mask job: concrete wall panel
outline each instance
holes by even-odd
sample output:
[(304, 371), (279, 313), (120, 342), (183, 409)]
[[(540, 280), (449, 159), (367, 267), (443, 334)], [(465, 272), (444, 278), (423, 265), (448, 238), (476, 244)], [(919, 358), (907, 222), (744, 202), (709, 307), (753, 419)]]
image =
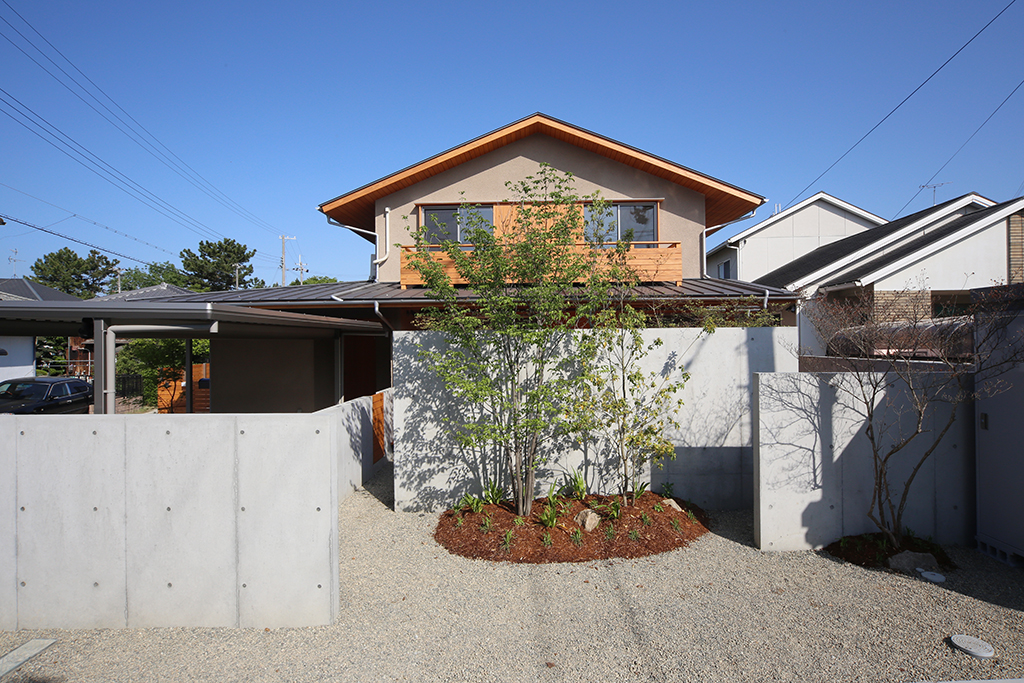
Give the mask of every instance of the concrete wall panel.
[[(755, 539), (764, 550), (791, 550), (819, 548), (841, 537), (879, 530), (867, 516), (874, 486), (873, 461), (865, 431), (866, 421), (863, 408), (841, 388), (851, 382), (850, 375), (818, 373), (758, 375), (756, 385), (758, 432), (754, 442), (755, 476)], [(962, 404), (955, 423), (932, 456), (922, 466), (911, 487), (903, 524), (920, 536), (931, 536), (940, 543), (970, 544), (973, 540), (975, 487), (969, 473), (974, 466), (972, 406)], [(940, 429), (949, 408), (940, 407), (924, 426), (926, 433), (891, 460), (889, 478), (897, 505), (905, 481), (929, 443), (928, 436)], [(881, 434), (887, 424), (890, 436), (900, 433), (898, 411), (903, 402), (898, 386), (878, 399), (876, 427)], [(905, 414), (902, 434), (909, 433)]]
[(126, 421), (127, 465), (127, 510), (128, 624), (129, 628), (187, 626), (230, 627), (237, 626), (237, 558), (235, 481), (234, 416), (182, 415), (161, 415)]
[[(709, 336), (692, 329), (646, 330), (647, 338), (661, 337), (665, 343), (646, 358), (643, 366), (650, 371), (681, 364), (691, 376), (681, 394), (680, 429), (669, 431), (669, 437), (676, 445), (677, 460), (650, 474), (655, 491), (665, 482), (673, 482), (675, 493), (715, 509), (749, 508), (753, 498), (752, 434), (750, 417), (752, 372), (797, 371), (795, 328), (722, 328)], [(396, 510), (437, 510), (449, 506), (466, 492), (480, 494), (484, 481), (505, 479), (501, 459), (456, 445), (443, 427), (447, 419), (466, 410), (448, 392), (418, 356), (418, 343), (439, 350), (444, 346), (440, 335), (416, 332), (398, 332), (395, 337), (395, 482)], [(546, 492), (551, 482), (561, 482), (566, 472), (576, 466), (584, 471), (592, 488), (605, 492), (616, 491), (615, 465), (600, 454), (601, 444), (581, 444), (567, 439), (551, 444), (551, 460), (538, 471), (538, 494)]]
[(18, 628), (44, 628), (58, 624), (66, 628), (117, 628), (126, 626), (125, 525), (125, 479), (124, 419), (117, 416), (26, 416), (17, 418), (19, 437), (17, 538), (18, 542)]
[(0, 415), (0, 630), (14, 630), (17, 626), (17, 544), (16, 540), (17, 500), (16, 417), (12, 415)]
[[(238, 527), (239, 625), (243, 627), (285, 627), (331, 624), (338, 611), (337, 568), (337, 467), (333, 457), (331, 420), (324, 415), (254, 415), (237, 417), (238, 471)], [(266, 553), (267, 546), (275, 548), (273, 553)]]

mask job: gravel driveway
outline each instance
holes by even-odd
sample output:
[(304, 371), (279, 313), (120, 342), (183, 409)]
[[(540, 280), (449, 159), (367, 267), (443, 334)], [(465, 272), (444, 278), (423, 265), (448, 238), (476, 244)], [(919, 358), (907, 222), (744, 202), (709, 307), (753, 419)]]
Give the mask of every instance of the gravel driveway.
[[(565, 565), (496, 564), (450, 556), (431, 539), (435, 516), (395, 513), (389, 509), (389, 471), (343, 503), (340, 511), (341, 617), (334, 626), (297, 629), (151, 629), (0, 632), (0, 655), (31, 638), (57, 638), (56, 645), (5, 678), (3, 682), (156, 681), (587, 681), (918, 681), (1024, 677), (1024, 573), (968, 549), (948, 549), (958, 566), (942, 586), (840, 563), (813, 552), (763, 553), (753, 548), (751, 512), (714, 513), (712, 532), (687, 549), (645, 559)], [(949, 648), (943, 640), (955, 632), (978, 636), (996, 647), (997, 660), (978, 661)]]

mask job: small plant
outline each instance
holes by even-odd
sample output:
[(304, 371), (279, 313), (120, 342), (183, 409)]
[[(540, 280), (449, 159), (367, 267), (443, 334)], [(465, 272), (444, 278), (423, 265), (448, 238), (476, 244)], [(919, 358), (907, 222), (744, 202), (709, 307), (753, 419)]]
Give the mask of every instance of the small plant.
[(483, 510), (484, 501), (466, 492), (459, 504), (459, 509), (469, 509), (475, 513), (479, 513)]
[(545, 531), (541, 538), (541, 542), (544, 547), (547, 548), (551, 547), (552, 543), (551, 532)]
[(491, 515), (487, 514), (484, 518), (480, 525), (481, 532), (485, 534), (489, 533), (492, 529), (493, 524)]
[(556, 508), (551, 505), (545, 505), (543, 511), (537, 516), (540, 522), (544, 527), (552, 528), (557, 525), (559, 515)]
[(498, 485), (496, 481), (492, 481), (485, 486), (483, 494), (483, 502), (488, 504), (497, 505), (501, 503), (504, 498), (505, 490)]
[(660, 513), (664, 511), (664, 509), (661, 503), (658, 503), (654, 504), (653, 509), (654, 511)]
[(691, 523), (696, 523), (697, 519), (693, 511), (688, 509), (686, 514), (688, 519)]
[(634, 541), (638, 541), (639, 539), (639, 531), (635, 529), (631, 529), (628, 533), (629, 538)]
[(618, 498), (615, 498), (607, 507), (607, 514), (608, 518), (612, 520), (618, 520), (621, 516), (621, 504)]
[(500, 548), (506, 553), (510, 553), (512, 546), (514, 542), (514, 531), (510, 527), (505, 533), (500, 544)]
[(904, 535), (910, 538), (914, 538), (916, 535), (914, 531), (909, 527), (905, 527)]
[(566, 488), (568, 488), (572, 497), (580, 501), (585, 500), (587, 493), (587, 485), (585, 477), (582, 472), (574, 468), (568, 476), (568, 483)]
[(525, 519), (521, 516), (516, 516), (513, 521), (514, 525), (518, 527), (521, 527), (525, 525)]
[(570, 534), (570, 538), (574, 545), (581, 547), (583, 543), (583, 537), (581, 529), (577, 528)]
[(615, 529), (613, 523), (608, 523), (605, 529), (604, 533), (606, 540), (610, 541), (614, 539), (615, 535)]
[(649, 482), (642, 482), (636, 488), (634, 500), (642, 496), (647, 490), (649, 486)]
[(662, 485), (662, 496), (665, 498), (673, 498), (673, 483), (669, 482), (664, 482)]
[(559, 514), (564, 516), (570, 513), (572, 508), (572, 503), (569, 501), (563, 501), (559, 503)]
[(547, 496), (548, 505), (553, 507), (557, 504), (558, 500), (558, 496), (555, 484), (551, 484)]
[(846, 550), (850, 544), (849, 537), (844, 536), (840, 540), (839, 544), (841, 549)]
[(648, 526), (652, 523), (652, 518), (644, 510), (641, 514), (641, 521), (643, 525)]
[(674, 530), (678, 532), (681, 530), (681, 526), (677, 518), (672, 518), (670, 522), (671, 525), (673, 529)]
[(464, 518), (460, 515), (456, 515), (454, 518), (454, 523), (457, 528), (462, 527), (464, 523)]

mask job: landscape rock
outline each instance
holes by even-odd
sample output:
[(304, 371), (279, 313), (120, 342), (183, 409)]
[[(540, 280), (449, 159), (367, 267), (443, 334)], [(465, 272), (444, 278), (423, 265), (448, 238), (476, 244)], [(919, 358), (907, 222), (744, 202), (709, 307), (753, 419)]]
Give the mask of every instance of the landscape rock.
[(677, 511), (682, 512), (681, 507), (676, 503), (674, 499), (670, 498), (664, 498), (662, 502), (666, 506), (671, 508)]
[(909, 551), (905, 551), (889, 558), (888, 563), (889, 567), (894, 570), (908, 575), (915, 576), (919, 576), (918, 568), (928, 571), (936, 571), (938, 567), (935, 557), (929, 553), (920, 553)]
[(574, 520), (584, 531), (589, 532), (597, 528), (600, 522), (600, 516), (592, 510), (587, 509), (580, 512), (575, 516)]

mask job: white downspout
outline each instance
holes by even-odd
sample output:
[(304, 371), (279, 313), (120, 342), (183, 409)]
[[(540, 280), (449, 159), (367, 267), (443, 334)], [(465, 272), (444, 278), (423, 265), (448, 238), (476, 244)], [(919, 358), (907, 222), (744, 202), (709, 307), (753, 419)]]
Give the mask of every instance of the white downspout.
[[(374, 268), (374, 282), (379, 282), (379, 277), (378, 272), (379, 266), (388, 260), (390, 251), (390, 208), (385, 206), (384, 215), (384, 220), (385, 224), (384, 229), (385, 252), (383, 256), (372, 261)], [(350, 230), (365, 235), (371, 235), (374, 237), (375, 251), (375, 255), (380, 254), (380, 237), (378, 233), (360, 228), (343, 224), (335, 220), (331, 216), (326, 216), (328, 223), (334, 226)]]

